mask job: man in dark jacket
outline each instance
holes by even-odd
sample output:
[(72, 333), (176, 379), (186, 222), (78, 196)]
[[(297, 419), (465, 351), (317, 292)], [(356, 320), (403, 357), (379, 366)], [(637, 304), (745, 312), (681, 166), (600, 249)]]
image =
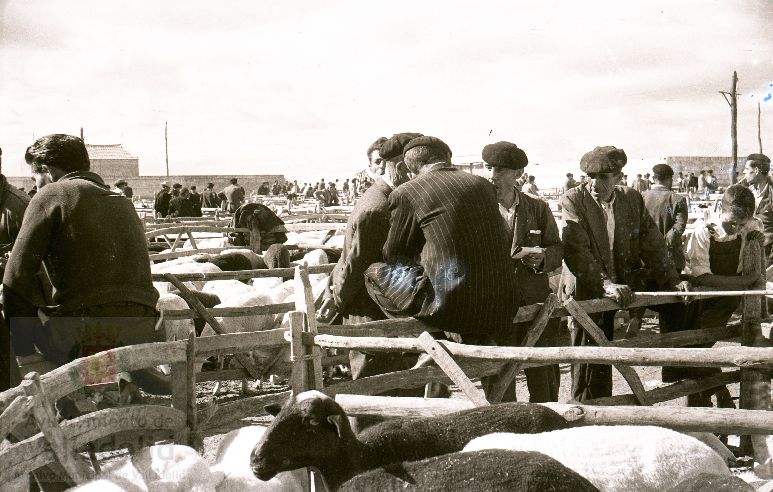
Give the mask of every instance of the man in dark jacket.
[(232, 213), (236, 211), (244, 202), (245, 198), (245, 191), (243, 187), (238, 184), (237, 178), (232, 178), (229, 185), (222, 191), (225, 196), (226, 204), (226, 211)]
[(743, 181), (755, 195), (755, 217), (761, 221), (763, 228), (765, 253), (767, 258), (767, 266), (773, 265), (773, 188), (770, 186), (773, 181), (768, 175), (770, 168), (770, 160), (765, 154), (750, 154), (747, 158), (743, 172)]
[[(3, 278), (4, 313), (11, 327), (12, 344), (19, 357), (34, 356), (36, 347), (46, 359), (59, 366), (77, 358), (119, 346), (164, 340), (164, 330), (156, 330), (158, 293), (152, 286), (149, 262), (142, 224), (131, 202), (110, 191), (99, 176), (91, 172), (88, 154), (82, 140), (73, 136), (57, 134), (40, 138), (28, 148), (25, 157), (29, 164), (43, 166), (55, 181), (42, 188), (29, 204)], [(169, 392), (169, 384), (155, 372), (142, 370), (129, 373), (137, 383), (154, 392)], [(39, 297), (36, 275), (43, 262), (54, 287), (53, 307), (44, 305)], [(43, 326), (38, 323), (38, 308), (49, 318)]]
[[(8, 183), (4, 175), (0, 174), (0, 274), (5, 268), (7, 257), (15, 242), (19, 232), (24, 214), (30, 199), (26, 194)], [(20, 374), (16, 358), (11, 346), (9, 328), (7, 324), (0, 328), (0, 392), (20, 383)], [(2, 155), (2, 149), (0, 149), (0, 160)]]
[(208, 183), (205, 190), (202, 195), (202, 204), (204, 208), (220, 208), (220, 200), (216, 192), (214, 192), (214, 183)]
[(653, 167), (653, 172), (655, 183), (650, 190), (645, 190), (642, 195), (645, 205), (657, 228), (665, 238), (667, 248), (676, 269), (680, 272), (685, 266), (685, 261), (682, 237), (686, 227), (688, 216), (688, 208), (686, 198), (679, 195), (672, 191), (674, 170), (666, 164), (659, 164)]
[(435, 330), (448, 332), (451, 337), (466, 343), (483, 343), (508, 335), (513, 330), (512, 321), (517, 311), (518, 301), (507, 247), (509, 243), (504, 223), (499, 213), (494, 189), (486, 179), (456, 170), (451, 164), (451, 150), (439, 138), (423, 136), (413, 139), (404, 147), (404, 160), (415, 178), (393, 190), (389, 197), (390, 211), (390, 230), (383, 252), (385, 262), (372, 265), (366, 272), (366, 285), (371, 296), (386, 314), (392, 317), (415, 316)]
[(202, 195), (197, 192), (196, 184), (190, 187), (190, 193), (189, 198), (193, 207), (193, 217), (202, 217)]
[(170, 190), (169, 183), (165, 181), (161, 183), (162, 189), (156, 193), (155, 198), (154, 208), (157, 217), (167, 217), (169, 210), (169, 203), (172, 197)]
[[(544, 302), (550, 291), (548, 273), (559, 268), (562, 264), (563, 248), (555, 219), (547, 203), (518, 190), (515, 183), (529, 162), (526, 153), (511, 142), (498, 142), (484, 147), (481, 158), (492, 171), (492, 179), (496, 192), (500, 212), (507, 226), (510, 241), (507, 250), (511, 257), (522, 306)], [(558, 364), (525, 369), (526, 378), (531, 402), (557, 401), (560, 382), (560, 374)], [(559, 318), (553, 318), (548, 323), (537, 346), (558, 346)], [(532, 322), (515, 324), (510, 345), (517, 346), (522, 344)], [(502, 401), (513, 401), (515, 396), (514, 384)], [(522, 248), (536, 248), (540, 250), (525, 255), (521, 253)]]
[(190, 197), (190, 193), (187, 187), (181, 188), (179, 196), (172, 198), (169, 205), (169, 217), (194, 217), (194, 205)]
[[(609, 146), (598, 147), (582, 156), (580, 167), (590, 178), (589, 182), (571, 190), (561, 197), (564, 223), (563, 235), (565, 268), (562, 274), (562, 294), (566, 297), (572, 296), (577, 300), (611, 297), (624, 309), (634, 300), (634, 289), (654, 290), (661, 287), (673, 291), (679, 283), (679, 276), (668, 253), (664, 239), (647, 211), (640, 193), (628, 187), (617, 186), (622, 168), (628, 161), (624, 150)], [(611, 366), (596, 364), (574, 364), (572, 370), (572, 397), (579, 401), (602, 397), (611, 396), (612, 386)], [(591, 316), (609, 340), (613, 339), (615, 310)], [(573, 345), (596, 345), (580, 326), (573, 322), (572, 339)], [(680, 313), (678, 309), (673, 315), (677, 320)]]

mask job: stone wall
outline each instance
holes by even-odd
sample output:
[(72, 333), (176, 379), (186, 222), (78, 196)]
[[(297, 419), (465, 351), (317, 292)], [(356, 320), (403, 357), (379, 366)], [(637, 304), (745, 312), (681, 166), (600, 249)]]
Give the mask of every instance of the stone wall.
[(90, 159), (91, 169), (96, 173), (102, 176), (123, 176), (124, 178), (135, 177), (139, 177), (139, 172), (138, 159)]
[[(703, 156), (670, 156), (666, 158), (666, 163), (674, 169), (675, 174), (682, 172), (687, 176), (691, 171), (697, 176), (701, 170), (712, 170), (718, 181), (719, 186), (726, 187), (732, 184), (731, 179), (732, 157), (713, 156), (709, 157)], [(739, 180), (746, 161), (746, 156), (739, 156), (736, 169)]]

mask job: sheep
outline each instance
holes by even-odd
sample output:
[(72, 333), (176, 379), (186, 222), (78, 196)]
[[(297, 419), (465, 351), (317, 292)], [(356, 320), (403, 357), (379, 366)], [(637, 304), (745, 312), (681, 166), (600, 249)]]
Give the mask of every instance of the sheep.
[(703, 473), (683, 480), (669, 492), (752, 492), (756, 489), (737, 476), (720, 475), (709, 473)]
[(282, 244), (271, 244), (265, 252), (263, 256), (263, 260), (266, 268), (272, 269), (279, 268), (285, 268), (290, 267), (290, 255), (287, 247)]
[(307, 391), (290, 398), (283, 407), (270, 404), (265, 411), (277, 416), (253, 452), (251, 458), (252, 469), (259, 479), (268, 480), (280, 472), (310, 466), (318, 468), (328, 484), (334, 488), (358, 473), (394, 462), (413, 461), (459, 451), (473, 438), (489, 433), (494, 429), (524, 432), (539, 432), (565, 428), (570, 424), (557, 413), (544, 406), (525, 403), (510, 403), (471, 409), (439, 417), (415, 419), (394, 419), (369, 428), (355, 437), (343, 409), (331, 398), (317, 391)]
[(137, 491), (182, 492), (186, 491), (199, 492), (214, 492), (217, 479), (210, 471), (208, 464), (195, 450), (187, 446), (164, 444), (144, 448), (128, 460), (100, 473), (96, 478), (71, 490), (82, 492), (102, 492), (112, 490)]
[(230, 280), (213, 280), (206, 282), (201, 291), (208, 294), (215, 294), (220, 299), (221, 303), (242, 296), (256, 293), (256, 289), (253, 287), (238, 280), (228, 279)]
[(586, 426), (541, 433), (538, 437), (532, 434), (492, 433), (472, 440), (463, 451), (475, 451), (483, 449), (507, 449), (517, 451), (534, 451), (543, 453), (554, 458), (589, 480), (602, 491), (661, 491), (670, 489), (686, 478), (703, 473), (712, 473), (728, 476), (730, 472), (723, 458), (707, 445), (690, 436), (665, 428), (650, 426)]
[(214, 465), (210, 469), (216, 476), (221, 474), (225, 477), (216, 487), (216, 492), (236, 492), (246, 490), (269, 491), (292, 491), (309, 489), (308, 473), (304, 470), (295, 470), (281, 473), (265, 482), (256, 478), (250, 468), (249, 457), (251, 451), (265, 432), (267, 428), (260, 426), (247, 426), (230, 432), (224, 436), (219, 447)]
[(267, 292), (272, 290), (279, 286), (283, 283), (282, 279), (278, 277), (259, 277), (257, 278), (253, 278), (250, 280), (250, 284), (254, 289)]
[[(221, 272), (222, 270), (213, 264), (208, 262), (200, 263), (193, 261), (177, 262), (172, 261), (168, 262), (152, 264), (151, 269), (152, 273), (210, 273)], [(184, 283), (190, 289), (201, 291), (206, 281), (193, 281)], [(166, 287), (167, 291), (172, 289)]]
[(550, 457), (534, 452), (517, 452), (498, 450), (484, 450), (471, 454), (458, 452), (429, 458), (421, 461), (394, 463), (355, 476), (342, 484), (337, 490), (351, 492), (378, 490), (415, 490), (445, 492), (454, 490), (461, 491), (477, 491), (506, 490), (533, 492), (555, 491), (578, 492), (599, 490), (586, 479)]

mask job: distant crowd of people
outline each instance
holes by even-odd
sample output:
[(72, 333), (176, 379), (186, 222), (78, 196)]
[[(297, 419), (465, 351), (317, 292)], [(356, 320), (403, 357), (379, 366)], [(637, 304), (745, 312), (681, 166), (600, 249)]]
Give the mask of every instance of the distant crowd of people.
[(199, 217), (203, 215), (202, 208), (218, 208), (232, 213), (245, 202), (245, 190), (238, 182), (238, 178), (232, 178), (229, 185), (219, 192), (214, 191), (214, 184), (210, 182), (202, 192), (198, 192), (196, 185), (185, 187), (179, 183), (175, 183), (170, 187), (169, 183), (165, 181), (161, 183), (161, 189), (155, 194), (154, 209), (157, 217)]

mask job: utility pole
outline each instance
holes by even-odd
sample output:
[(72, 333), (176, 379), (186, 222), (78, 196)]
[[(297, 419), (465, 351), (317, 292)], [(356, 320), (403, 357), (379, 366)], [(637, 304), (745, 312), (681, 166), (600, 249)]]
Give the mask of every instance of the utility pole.
[(168, 178), (169, 174), (169, 170), (168, 151), (168, 133), (167, 128), (168, 126), (166, 120), (165, 122), (165, 149), (166, 171), (166, 175)]
[(759, 101), (758, 102), (758, 135), (759, 153), (763, 154), (763, 149), (761, 135), (761, 105)]
[(730, 93), (722, 91), (720, 92), (730, 106), (731, 112), (731, 131), (732, 153), (731, 182), (736, 184), (738, 152), (737, 143), (737, 96), (739, 95), (737, 92), (737, 85), (738, 79), (736, 70), (733, 73), (732, 88)]
[(80, 136), (81, 140), (85, 142), (84, 137), (84, 132), (83, 127), (80, 127)]

